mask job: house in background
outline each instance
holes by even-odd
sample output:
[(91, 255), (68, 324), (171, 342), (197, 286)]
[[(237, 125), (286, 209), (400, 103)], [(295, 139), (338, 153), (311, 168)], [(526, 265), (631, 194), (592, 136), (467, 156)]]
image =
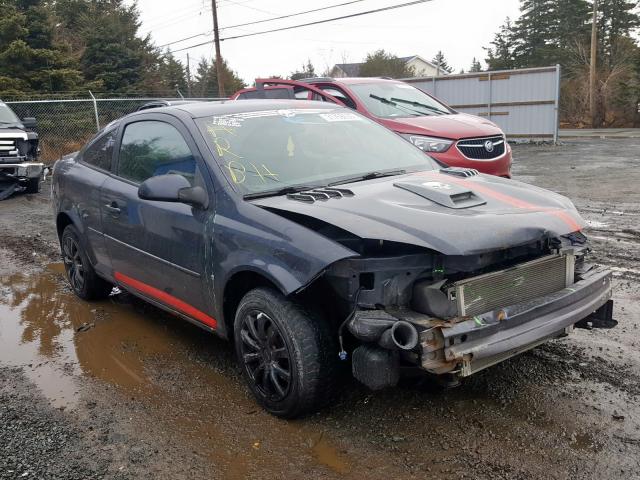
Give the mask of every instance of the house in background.
[[(418, 55), (412, 55), (414, 56), (400, 57), (408, 66), (414, 68), (414, 77), (426, 77), (447, 75), (448, 73), (441, 69), (431, 62)], [(335, 78), (354, 77), (358, 77), (360, 72), (360, 68), (363, 63), (359, 63), (335, 64), (329, 75)]]

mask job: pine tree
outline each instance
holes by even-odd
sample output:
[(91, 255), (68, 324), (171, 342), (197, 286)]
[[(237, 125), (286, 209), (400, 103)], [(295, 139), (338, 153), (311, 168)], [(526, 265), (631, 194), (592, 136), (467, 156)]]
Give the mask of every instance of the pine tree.
[[(193, 95), (204, 98), (214, 98), (219, 97), (217, 75), (215, 60), (209, 62), (204, 56), (199, 62), (196, 70), (195, 79), (192, 89)], [(223, 58), (222, 67), (224, 76), (225, 94), (227, 96), (231, 95), (239, 89), (244, 88), (245, 84), (243, 80), (238, 77), (236, 73), (229, 68), (225, 60)]]
[(83, 72), (87, 80), (110, 92), (135, 93), (141, 90), (141, 81), (148, 66), (157, 63), (157, 55), (154, 54), (149, 37), (142, 38), (138, 35), (139, 23), (139, 15), (135, 4), (130, 6), (125, 4), (124, 0), (91, 0), (89, 16), (83, 20), (83, 27), (80, 33), (86, 45), (80, 60)]
[(599, 45), (600, 45), (599, 52), (605, 63), (610, 66), (612, 65), (612, 59), (619, 54), (618, 49), (623, 48), (620, 40), (624, 37), (630, 37), (631, 32), (640, 26), (640, 18), (635, 10), (638, 2), (626, 0), (607, 0), (599, 3), (598, 27)]
[(406, 62), (396, 56), (381, 49), (368, 54), (364, 62), (361, 66), (359, 76), (368, 77), (387, 76), (393, 78), (402, 78), (414, 76), (414, 69), (407, 66)]
[(162, 57), (159, 66), (159, 75), (164, 88), (169, 92), (174, 92), (178, 91), (184, 95), (186, 95), (188, 86), (187, 84), (186, 71), (185, 66), (172, 55), (168, 50)]
[(25, 92), (60, 92), (74, 89), (84, 81), (75, 61), (54, 39), (54, 25), (48, 5), (43, 0), (4, 0), (0, 5), (2, 12), (0, 19), (0, 91), (2, 96), (19, 95)]
[(516, 42), (514, 25), (508, 16), (505, 21), (501, 26), (499, 31), (495, 34), (494, 39), (491, 43), (492, 47), (485, 47), (487, 54), (486, 61), (490, 70), (512, 69), (516, 67), (515, 54)]
[(315, 69), (309, 58), (306, 65), (303, 65), (301, 70), (294, 72), (292, 72), (289, 78), (292, 80), (297, 80), (305, 78), (311, 78), (316, 76)]
[(446, 60), (442, 51), (438, 51), (436, 55), (434, 57), (432, 61), (432, 63), (438, 67), (441, 74), (442, 72), (451, 73), (453, 70), (453, 68), (449, 66), (447, 60)]
[(469, 72), (481, 72), (482, 70), (482, 66), (480, 62), (474, 57), (471, 64), (470, 69), (469, 67)]

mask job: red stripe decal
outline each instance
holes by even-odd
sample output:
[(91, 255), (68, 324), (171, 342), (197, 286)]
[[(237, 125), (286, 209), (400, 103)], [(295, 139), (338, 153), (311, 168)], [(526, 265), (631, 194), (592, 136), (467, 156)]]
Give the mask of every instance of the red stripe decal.
[(217, 328), (217, 321), (203, 312), (175, 297), (165, 292), (126, 275), (120, 272), (115, 272), (114, 276), (117, 281), (142, 293), (156, 299), (180, 312), (205, 324), (213, 328)]
[(478, 192), (502, 202), (517, 208), (546, 212), (557, 217), (570, 227), (574, 231), (579, 231), (583, 228), (573, 217), (563, 210), (544, 207), (535, 205), (508, 195), (498, 192), (476, 182), (472, 182), (459, 178), (453, 178), (449, 175), (445, 175), (434, 172), (420, 172), (421, 175), (430, 176), (446, 182), (456, 183)]

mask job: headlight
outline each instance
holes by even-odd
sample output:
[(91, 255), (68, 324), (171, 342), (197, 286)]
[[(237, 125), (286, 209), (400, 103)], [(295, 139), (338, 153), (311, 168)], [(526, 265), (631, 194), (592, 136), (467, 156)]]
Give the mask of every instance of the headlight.
[(453, 141), (445, 139), (439, 138), (416, 135), (402, 134), (403, 137), (408, 140), (417, 147), (426, 152), (433, 152), (437, 153), (446, 152), (453, 143)]

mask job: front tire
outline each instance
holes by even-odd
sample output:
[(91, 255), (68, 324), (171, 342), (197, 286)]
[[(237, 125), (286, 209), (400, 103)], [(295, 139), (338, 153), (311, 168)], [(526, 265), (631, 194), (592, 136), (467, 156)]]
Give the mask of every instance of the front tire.
[(326, 321), (311, 312), (305, 310), (302, 306), (287, 299), (277, 291), (267, 288), (257, 288), (246, 294), (237, 309), (234, 326), (234, 333), (236, 354), (244, 376), (252, 392), (261, 406), (274, 415), (285, 418), (295, 418), (315, 411), (334, 399), (339, 376), (336, 343)]
[(80, 240), (80, 236), (77, 229), (73, 225), (69, 225), (64, 229), (61, 239), (61, 251), (65, 269), (70, 286), (76, 295), (85, 300), (96, 300), (106, 298), (112, 292), (113, 286), (98, 276), (90, 262), (85, 250)]

